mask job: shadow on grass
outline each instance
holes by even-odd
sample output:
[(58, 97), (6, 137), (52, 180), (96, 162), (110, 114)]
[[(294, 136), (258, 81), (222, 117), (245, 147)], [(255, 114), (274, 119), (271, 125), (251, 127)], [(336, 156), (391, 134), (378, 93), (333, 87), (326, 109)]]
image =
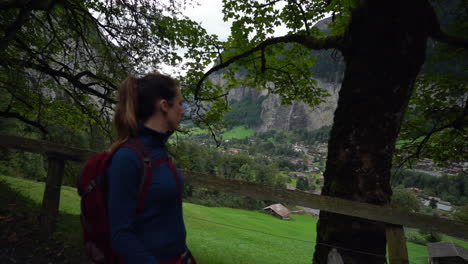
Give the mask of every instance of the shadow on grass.
[(13, 189), (4, 181), (0, 180), (0, 263), (6, 264), (13, 263), (82, 263), (81, 236), (81, 227), (78, 215), (64, 214), (60, 214), (57, 221), (57, 230), (51, 237), (45, 237), (41, 232), (38, 222), (38, 218), (40, 205), (32, 200), (23, 196)]

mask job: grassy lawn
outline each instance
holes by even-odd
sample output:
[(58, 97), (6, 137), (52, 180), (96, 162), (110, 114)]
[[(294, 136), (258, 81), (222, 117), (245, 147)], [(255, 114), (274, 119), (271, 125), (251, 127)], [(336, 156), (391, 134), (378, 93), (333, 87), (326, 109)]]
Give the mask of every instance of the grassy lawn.
[(235, 138), (237, 139), (241, 139), (252, 136), (254, 135), (255, 131), (252, 129), (245, 128), (244, 126), (236, 126), (230, 130), (223, 133), (222, 136), (223, 139), (231, 139)]
[[(203, 264), (249, 264), (254, 263), (258, 264), (287, 263), (311, 263), (315, 243), (317, 218), (301, 215), (294, 215), (292, 221), (283, 221), (260, 212), (228, 208), (208, 207), (188, 203), (184, 203), (184, 214), (188, 235), (188, 244), (199, 262)], [(54, 236), (72, 247), (79, 247), (81, 232), (79, 222), (79, 197), (74, 188), (63, 187), (60, 206), (61, 215), (58, 221), (58, 230)], [(4, 181), (24, 197), (31, 199), (36, 207), (40, 204), (44, 187), (43, 183), (4, 176), (0, 176), (0, 181)], [(411, 263), (427, 263), (427, 247), (418, 244), (408, 243), (408, 247)], [(453, 240), (468, 248), (468, 242), (459, 241), (445, 236), (443, 240)]]
[(416, 144), (422, 141), (424, 137), (420, 136), (422, 137), (420, 137), (413, 141), (414, 140), (397, 140), (396, 145), (397, 148), (400, 148), (405, 144), (413, 142)]
[(189, 137), (193, 135), (208, 134), (209, 134), (209, 130), (205, 129), (202, 129), (198, 127), (196, 127), (188, 129), (189, 133), (188, 134), (176, 131), (173, 136), (170, 140), (175, 140), (174, 138), (178, 137), (179, 138), (185, 138)]

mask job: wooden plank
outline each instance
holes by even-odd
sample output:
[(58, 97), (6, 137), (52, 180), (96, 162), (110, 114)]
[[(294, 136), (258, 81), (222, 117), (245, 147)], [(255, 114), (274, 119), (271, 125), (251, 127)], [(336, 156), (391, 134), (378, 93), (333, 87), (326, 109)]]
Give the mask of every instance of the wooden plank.
[(53, 156), (49, 156), (48, 161), (48, 172), (45, 189), (43, 197), (42, 206), (39, 218), (41, 229), (45, 235), (51, 235), (55, 230), (56, 220), (58, 213), (60, 197), (61, 184), (64, 172), (64, 168), (65, 162), (64, 160)]
[(30, 139), (16, 136), (8, 135), (0, 135), (0, 147), (18, 149), (30, 152), (59, 156), (65, 160), (69, 160), (81, 162), (86, 160), (89, 157), (96, 152), (88, 150), (81, 149), (68, 147), (63, 145), (49, 142), (41, 140)]
[(388, 249), (388, 253), (390, 264), (409, 264), (408, 253), (406, 245), (406, 236), (405, 238), (404, 230), (402, 226), (392, 225), (387, 225), (386, 230), (387, 245)]
[(281, 203), (299, 205), (345, 215), (353, 216), (386, 223), (434, 231), (442, 233), (459, 238), (468, 239), (468, 223), (464, 222), (435, 217), (434, 216), (412, 213), (402, 209), (388, 206), (381, 206), (327, 196), (289, 190), (275, 186), (270, 186), (235, 180), (216, 177), (209, 175), (184, 171), (183, 173), (187, 184), (191, 184), (195, 186), (206, 187), (221, 191), (237, 194), (263, 200), (270, 200)]

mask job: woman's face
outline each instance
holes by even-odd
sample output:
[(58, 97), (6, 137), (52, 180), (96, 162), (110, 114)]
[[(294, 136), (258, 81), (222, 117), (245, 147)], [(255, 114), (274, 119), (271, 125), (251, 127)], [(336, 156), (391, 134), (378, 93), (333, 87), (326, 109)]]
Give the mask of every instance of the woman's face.
[(172, 101), (170, 105), (166, 115), (168, 124), (170, 130), (174, 130), (178, 128), (179, 128), (180, 123), (185, 112), (185, 110), (182, 104), (183, 103), (183, 99), (179, 88), (177, 88), (177, 93), (175, 97)]

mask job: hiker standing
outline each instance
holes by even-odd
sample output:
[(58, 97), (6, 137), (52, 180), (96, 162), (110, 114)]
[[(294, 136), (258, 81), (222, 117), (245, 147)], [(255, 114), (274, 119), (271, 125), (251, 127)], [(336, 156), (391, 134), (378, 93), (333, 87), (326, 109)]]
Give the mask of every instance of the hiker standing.
[[(133, 76), (128, 77), (121, 85), (114, 118), (114, 122), (117, 133), (117, 139), (111, 148), (112, 158), (107, 172), (108, 176), (108, 195), (107, 200), (111, 242), (112, 247), (118, 255), (124, 258), (126, 263), (145, 263), (160, 264), (186, 263), (190, 255), (186, 245), (186, 231), (182, 211), (182, 194), (184, 185), (183, 179), (173, 164), (165, 144), (175, 129), (179, 127), (180, 122), (185, 110), (182, 105), (182, 97), (179, 85), (173, 78), (161, 74), (155, 73), (138, 78)], [(149, 174), (153, 175), (148, 179)]]

